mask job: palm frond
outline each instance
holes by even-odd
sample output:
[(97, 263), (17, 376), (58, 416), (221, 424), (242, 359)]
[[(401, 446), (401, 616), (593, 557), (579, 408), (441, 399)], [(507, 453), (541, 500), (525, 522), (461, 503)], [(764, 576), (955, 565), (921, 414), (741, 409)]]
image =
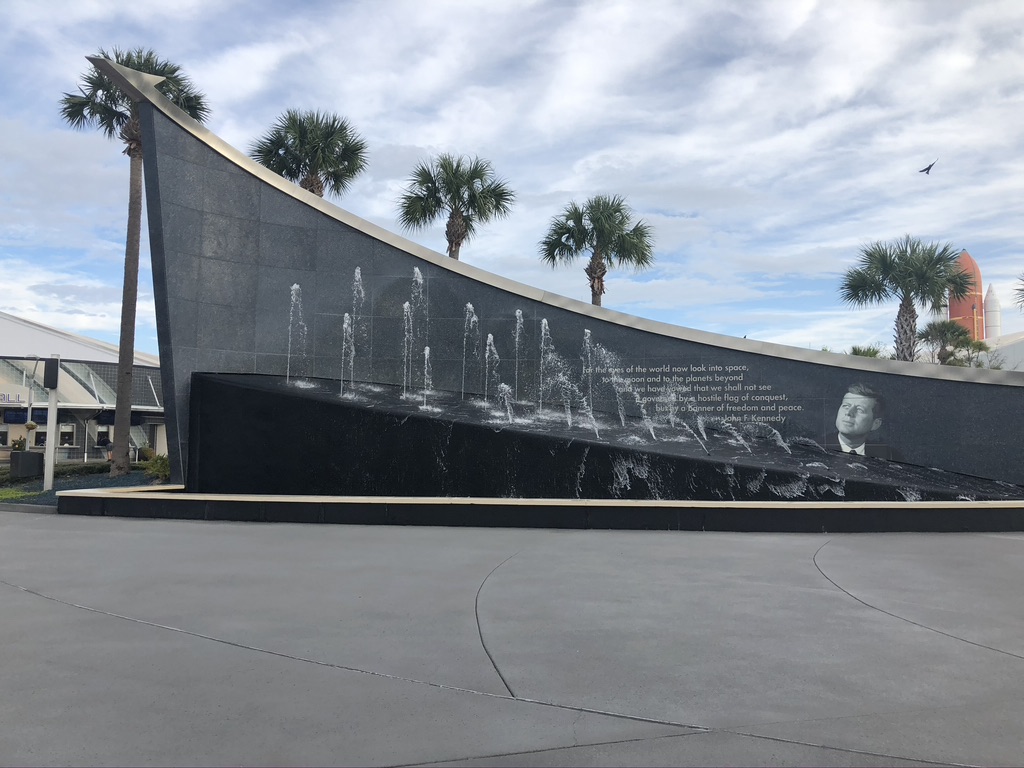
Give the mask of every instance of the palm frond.
[(497, 177), (490, 162), (478, 157), (471, 158), (442, 153), (431, 160), (421, 163), (414, 169), (405, 191), (398, 200), (399, 222), (404, 229), (424, 229), (447, 213), (449, 219), (461, 217), (462, 228), (456, 228), (460, 234), (450, 236), (460, 238), (458, 243), (449, 242), (449, 250), (455, 249), (474, 235), (478, 224), (509, 216), (515, 201), (515, 194), (507, 182)]
[[(75, 129), (95, 127), (109, 138), (119, 137), (123, 129), (136, 115), (134, 102), (105, 75), (91, 65), (79, 80), (78, 93), (65, 93), (60, 103), (61, 117)], [(163, 77), (157, 88), (177, 106), (199, 122), (203, 122), (210, 114), (205, 95), (196, 88), (177, 64), (159, 58), (151, 49), (136, 48), (129, 50), (113, 48), (109, 53), (101, 48), (96, 55), (137, 71)]]
[(877, 271), (867, 267), (852, 268), (846, 272), (840, 285), (840, 299), (845, 303), (857, 306), (862, 306), (884, 302), (893, 297), (888, 285), (881, 277)]
[(606, 257), (610, 263), (615, 262), (621, 266), (627, 266), (636, 271), (649, 268), (654, 262), (652, 229), (647, 223), (640, 221), (632, 228), (625, 232), (614, 241), (613, 247)]
[[(546, 234), (539, 244), (540, 259), (553, 267), (572, 262), (589, 251), (592, 258), (611, 266), (627, 266), (638, 270), (648, 268), (654, 263), (653, 234), (650, 225), (643, 221), (632, 223), (633, 213), (623, 197), (600, 195), (590, 198), (581, 206), (571, 201), (560, 214), (552, 218)], [(596, 282), (589, 271), (594, 304), (603, 292), (603, 270), (600, 281)], [(587, 267), (593, 271), (593, 263)]]
[(278, 118), (267, 133), (250, 145), (250, 157), (281, 176), (316, 192), (327, 191), (340, 196), (348, 189), (355, 177), (365, 169), (367, 144), (347, 120), (333, 113), (289, 109)]
[(429, 227), (441, 214), (443, 210), (441, 196), (434, 166), (425, 162), (417, 165), (411, 174), (407, 188), (398, 201), (398, 214), (400, 226), (408, 230), (420, 230)]

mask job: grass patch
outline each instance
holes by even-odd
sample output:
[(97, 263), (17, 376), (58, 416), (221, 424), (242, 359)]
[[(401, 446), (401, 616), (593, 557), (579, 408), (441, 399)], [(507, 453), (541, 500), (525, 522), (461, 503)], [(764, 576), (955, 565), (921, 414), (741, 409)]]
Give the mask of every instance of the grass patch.
[(16, 503), (22, 500), (37, 496), (39, 492), (31, 492), (23, 490), (17, 487), (11, 487), (0, 487), (0, 503)]

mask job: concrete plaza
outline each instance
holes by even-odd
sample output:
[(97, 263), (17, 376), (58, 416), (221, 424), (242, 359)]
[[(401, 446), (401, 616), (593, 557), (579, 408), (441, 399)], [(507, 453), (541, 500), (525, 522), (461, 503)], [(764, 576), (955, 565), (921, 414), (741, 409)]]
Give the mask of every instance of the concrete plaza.
[(892, 765), (939, 764), (1021, 765), (1024, 756), (1024, 534), (751, 534), (291, 525), (77, 517), (4, 509), (0, 519), (0, 765)]

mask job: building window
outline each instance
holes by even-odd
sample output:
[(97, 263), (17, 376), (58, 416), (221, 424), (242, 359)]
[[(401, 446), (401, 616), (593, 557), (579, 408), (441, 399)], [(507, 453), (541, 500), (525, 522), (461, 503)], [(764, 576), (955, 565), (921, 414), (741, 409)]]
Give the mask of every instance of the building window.
[(59, 446), (71, 446), (75, 445), (75, 424), (61, 424), (59, 428)]
[(0, 445), (5, 447), (9, 445), (8, 438), (8, 431), (5, 429), (0, 429)]
[(44, 447), (46, 443), (47, 434), (45, 429), (39, 428), (33, 431), (34, 439), (33, 445), (36, 447)]

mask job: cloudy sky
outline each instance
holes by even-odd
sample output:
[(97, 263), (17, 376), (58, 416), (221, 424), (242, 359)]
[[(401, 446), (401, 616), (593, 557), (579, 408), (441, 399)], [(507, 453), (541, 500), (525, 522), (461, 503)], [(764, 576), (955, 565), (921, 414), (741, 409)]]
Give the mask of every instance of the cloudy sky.
[[(650, 272), (612, 272), (605, 307), (703, 330), (803, 347), (845, 350), (852, 344), (891, 343), (895, 305), (851, 310), (838, 301), (837, 284), (864, 244), (908, 234), (968, 249), (1003, 302), (1003, 333), (1024, 330), (1011, 295), (1024, 266), (1024, 3), (1001, 1), (675, 0), (296, 0), (288, 5), (274, 0), (6, 0), (0, 35), (0, 132), (7, 148), (0, 190), (0, 310), (116, 343), (126, 222), (128, 163), (115, 142), (62, 125), (57, 104), (89, 66), (84, 57), (100, 48), (148, 46), (181, 66), (210, 100), (210, 129), (243, 151), (287, 108), (331, 110), (348, 118), (369, 143), (369, 169), (336, 204), (397, 233), (394, 204), (414, 164), (442, 151), (487, 157), (519, 195), (512, 217), (483, 229), (462, 251), (464, 260), (506, 277), (589, 301), (582, 264), (554, 271), (537, 259), (537, 244), (550, 220), (567, 202), (598, 194), (622, 194), (655, 231), (657, 263)], [(144, 251), (137, 348), (157, 352), (151, 275)], [(410, 237), (443, 253), (443, 226)], [(918, 171), (938, 158), (930, 176)]]

